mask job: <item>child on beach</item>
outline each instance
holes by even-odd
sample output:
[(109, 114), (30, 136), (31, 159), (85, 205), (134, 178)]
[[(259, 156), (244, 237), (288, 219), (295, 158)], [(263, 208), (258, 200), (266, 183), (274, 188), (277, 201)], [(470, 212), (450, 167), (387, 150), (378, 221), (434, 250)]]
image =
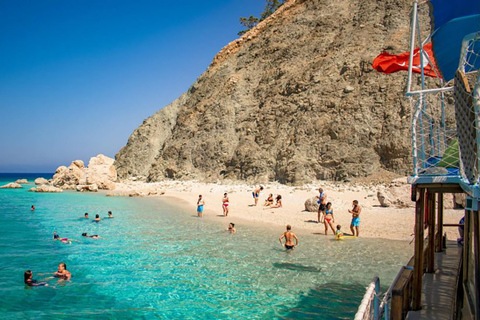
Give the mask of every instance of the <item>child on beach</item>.
[(348, 210), (348, 212), (352, 214), (352, 219), (350, 227), (351, 233), (352, 231), (353, 236), (359, 236), (359, 230), (360, 216), (362, 208), (359, 204), (358, 200), (354, 200), (352, 204), (353, 206), (352, 210)]
[(256, 207), (258, 203), (258, 199), (261, 192), (264, 189), (263, 186), (258, 187), (260, 188), (255, 189), (252, 193), (253, 198), (254, 198), (255, 205)]
[(328, 232), (328, 228), (329, 226), (334, 234), (335, 232), (333, 225), (333, 224), (335, 221), (333, 214), (333, 211), (331, 202), (329, 202), (326, 204), (324, 221), (325, 229), (325, 234), (326, 236)]
[(229, 210), (228, 205), (229, 207), (229, 201), (227, 193), (224, 193), (224, 197), (222, 199), (222, 205), (223, 213), (225, 217), (228, 216)]
[(336, 227), (335, 238), (337, 239), (343, 236), (343, 232), (341, 230), (341, 225), (337, 225)]
[(197, 216), (199, 217), (203, 217), (203, 213), (205, 202), (202, 197), (202, 195), (199, 195), (199, 197), (197, 201)]

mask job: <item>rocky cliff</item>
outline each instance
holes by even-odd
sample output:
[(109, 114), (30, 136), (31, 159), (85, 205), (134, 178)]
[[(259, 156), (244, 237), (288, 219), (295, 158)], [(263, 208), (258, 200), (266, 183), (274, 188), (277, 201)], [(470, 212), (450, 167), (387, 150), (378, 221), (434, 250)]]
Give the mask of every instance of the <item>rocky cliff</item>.
[(167, 178), (208, 180), (227, 179), (258, 181), (275, 180), (284, 183), (300, 183), (317, 179), (343, 179), (355, 176), (365, 176), (383, 169), (404, 174), (410, 166), (409, 107), (403, 91), (407, 74), (382, 75), (371, 69), (371, 62), (382, 50), (397, 52), (407, 51), (407, 45), (411, 0), (292, 0), (285, 4), (270, 17), (246, 34), (221, 50), (205, 73), (200, 76), (184, 95), (149, 118), (131, 135), (126, 146), (116, 155), (116, 166), (119, 179), (134, 178), (156, 181)]

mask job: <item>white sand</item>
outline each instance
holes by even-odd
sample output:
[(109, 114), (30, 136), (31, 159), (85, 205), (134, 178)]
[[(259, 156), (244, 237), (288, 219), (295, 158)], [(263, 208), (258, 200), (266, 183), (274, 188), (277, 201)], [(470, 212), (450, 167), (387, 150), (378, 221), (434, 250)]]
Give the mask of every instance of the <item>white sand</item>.
[[(292, 187), (279, 184), (265, 185), (258, 202), (258, 206), (253, 206), (254, 200), (252, 196), (252, 192), (256, 186), (236, 184), (209, 184), (190, 181), (166, 181), (154, 184), (134, 183), (129, 185), (130, 189), (149, 189), (162, 190), (166, 193), (161, 197), (172, 197), (183, 200), (187, 204), (187, 208), (195, 215), (196, 205), (199, 193), (203, 196), (205, 203), (204, 215), (221, 221), (238, 223), (240, 221), (248, 221), (260, 226), (274, 226), (283, 227), (289, 223), (295, 231), (299, 229), (317, 234), (324, 234), (325, 228), (323, 224), (316, 224), (317, 212), (306, 212), (304, 204), (306, 199), (318, 195), (318, 188), (322, 187), (327, 195), (327, 201), (331, 202), (334, 210), (335, 225), (340, 224), (343, 232), (350, 232), (349, 227), (352, 215), (347, 210), (352, 208), (352, 200), (358, 200), (363, 209), (361, 214), (360, 237), (381, 238), (403, 240), (411, 240), (414, 227), (414, 203), (407, 200), (410, 196), (409, 185), (401, 185), (398, 189), (402, 190), (403, 199), (411, 208), (380, 207), (377, 198), (376, 191), (383, 186), (359, 186), (329, 182), (321, 182), (315, 185), (306, 185), (302, 187)], [(270, 193), (282, 195), (283, 208), (270, 209), (263, 206), (265, 200)], [(445, 209), (444, 218), (444, 223), (457, 223), (463, 215), (463, 210)], [(228, 219), (222, 216), (222, 196), (227, 191), (230, 202)], [(458, 237), (457, 227), (445, 227), (448, 239), (454, 239)], [(452, 207), (452, 195), (445, 195), (445, 207)], [(332, 230), (327, 233), (332, 237)]]

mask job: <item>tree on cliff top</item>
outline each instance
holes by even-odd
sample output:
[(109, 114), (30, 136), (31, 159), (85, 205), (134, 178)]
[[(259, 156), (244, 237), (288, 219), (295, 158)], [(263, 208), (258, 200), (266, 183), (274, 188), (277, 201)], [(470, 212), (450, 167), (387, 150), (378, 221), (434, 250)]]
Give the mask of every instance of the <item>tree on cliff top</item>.
[(280, 6), (284, 4), (287, 0), (266, 0), (265, 10), (261, 13), (260, 18), (254, 17), (252, 14), (249, 18), (244, 17), (240, 17), (240, 24), (248, 29), (244, 30), (243, 30), (238, 33), (239, 37), (240, 36), (244, 34), (254, 27), (260, 22), (264, 20), (276, 11)]

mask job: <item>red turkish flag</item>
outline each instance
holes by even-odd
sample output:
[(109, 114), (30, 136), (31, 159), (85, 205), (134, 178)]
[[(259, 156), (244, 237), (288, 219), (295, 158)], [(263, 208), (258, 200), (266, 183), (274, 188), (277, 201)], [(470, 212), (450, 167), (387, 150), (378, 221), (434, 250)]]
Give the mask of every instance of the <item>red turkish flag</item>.
[[(398, 55), (393, 55), (386, 52), (382, 52), (379, 56), (375, 58), (373, 62), (372, 67), (379, 72), (388, 74), (402, 70), (408, 70), (408, 67), (410, 52), (405, 52)], [(432, 49), (432, 45), (433, 44), (429, 43), (424, 46), (424, 53), (427, 55), (434, 65), (430, 65), (427, 57), (423, 56), (424, 71), (424, 75), (432, 77), (437, 77), (435, 71), (436, 67)], [(421, 65), (419, 47), (414, 52), (412, 72), (421, 73)]]

